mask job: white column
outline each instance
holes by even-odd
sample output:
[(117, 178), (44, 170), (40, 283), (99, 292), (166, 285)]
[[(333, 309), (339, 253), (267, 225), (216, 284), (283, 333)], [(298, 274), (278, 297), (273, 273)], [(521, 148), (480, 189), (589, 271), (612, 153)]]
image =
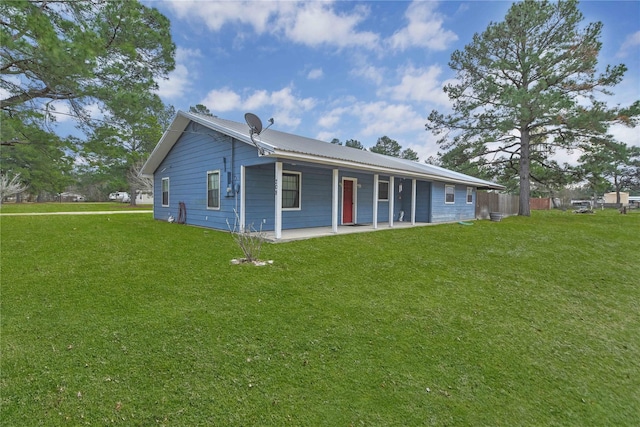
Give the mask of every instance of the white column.
[(275, 239), (280, 239), (282, 236), (282, 178), (283, 166), (282, 162), (276, 162), (275, 165), (275, 216), (274, 229)]
[(377, 230), (378, 224), (378, 202), (379, 204), (378, 196), (379, 176), (378, 174), (374, 174), (373, 187), (373, 228)]
[(339, 219), (338, 221), (339, 191), (339, 169), (333, 169), (332, 184), (332, 233), (338, 233), (338, 227)]
[(240, 206), (239, 211), (240, 222), (239, 226), (242, 233), (245, 229), (246, 219), (246, 210), (245, 206), (246, 200), (245, 194), (246, 184), (246, 173), (245, 166), (241, 164), (240, 173)]
[(417, 188), (416, 190), (417, 181), (416, 179), (412, 179), (412, 186), (411, 207), (411, 224), (415, 226), (416, 206), (416, 200)]
[(389, 182), (389, 227), (393, 227), (394, 223), (393, 225), (394, 219), (393, 221), (394, 203), (395, 194), (394, 183), (394, 177), (390, 175)]

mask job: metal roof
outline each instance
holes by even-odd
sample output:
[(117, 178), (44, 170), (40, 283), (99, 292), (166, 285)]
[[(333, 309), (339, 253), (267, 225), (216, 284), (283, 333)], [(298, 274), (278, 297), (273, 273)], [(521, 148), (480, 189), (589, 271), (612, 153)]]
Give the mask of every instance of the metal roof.
[[(504, 186), (436, 166), (379, 154), (283, 132), (268, 128), (259, 135), (254, 135), (254, 139), (264, 152), (264, 156), (316, 163), (370, 171), (375, 173), (422, 179), (468, 184), (483, 189), (504, 189)], [(191, 121), (230, 136), (245, 143), (253, 145), (247, 124), (204, 115), (179, 111), (174, 120), (157, 145), (142, 169), (143, 175), (152, 175)]]

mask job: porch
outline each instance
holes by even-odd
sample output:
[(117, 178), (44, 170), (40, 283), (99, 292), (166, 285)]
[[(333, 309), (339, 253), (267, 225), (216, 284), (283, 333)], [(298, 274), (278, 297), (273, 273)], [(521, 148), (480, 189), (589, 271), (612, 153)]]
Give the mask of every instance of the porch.
[(267, 241), (275, 243), (286, 242), (298, 240), (302, 240), (319, 237), (331, 236), (348, 234), (369, 232), (394, 229), (398, 229), (425, 226), (437, 224), (431, 223), (421, 223), (417, 222), (413, 224), (410, 221), (406, 222), (395, 222), (391, 228), (388, 223), (378, 224), (378, 228), (374, 228), (373, 224), (341, 225), (337, 227), (337, 232), (333, 232), (332, 226), (322, 227), (317, 227), (294, 229), (286, 229), (281, 231), (281, 237), (277, 239), (274, 231), (264, 233)]

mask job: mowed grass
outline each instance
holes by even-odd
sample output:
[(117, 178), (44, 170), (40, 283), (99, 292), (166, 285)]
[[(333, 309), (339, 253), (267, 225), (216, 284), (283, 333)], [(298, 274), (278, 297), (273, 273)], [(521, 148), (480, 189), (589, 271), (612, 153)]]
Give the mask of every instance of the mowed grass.
[(229, 234), (151, 220), (147, 214), (129, 215), (1, 217), (1, 363), (0, 384), (2, 425), (271, 426), (390, 426), (452, 425), (636, 426), (640, 421), (640, 214), (619, 215), (616, 211), (599, 211), (594, 215), (577, 215), (566, 212), (534, 212), (531, 218), (510, 217), (500, 222), (480, 221), (471, 226), (452, 224), (331, 237), (264, 246), (262, 258), (275, 260), (272, 266), (231, 265), (229, 260), (242, 255)]
[(153, 209), (152, 205), (142, 205), (132, 206), (127, 203), (113, 202), (83, 202), (69, 203), (65, 202), (63, 203), (4, 203), (0, 205), (0, 213), (4, 214), (25, 213), (60, 212), (85, 212), (108, 211), (133, 210), (148, 210)]

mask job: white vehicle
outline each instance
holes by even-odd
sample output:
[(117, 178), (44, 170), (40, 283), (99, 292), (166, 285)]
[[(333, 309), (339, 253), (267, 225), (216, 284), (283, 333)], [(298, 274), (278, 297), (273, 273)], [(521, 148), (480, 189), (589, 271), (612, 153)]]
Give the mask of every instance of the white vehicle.
[(122, 202), (123, 203), (128, 203), (132, 200), (127, 192), (116, 192), (114, 193), (110, 193), (109, 196), (109, 200)]

